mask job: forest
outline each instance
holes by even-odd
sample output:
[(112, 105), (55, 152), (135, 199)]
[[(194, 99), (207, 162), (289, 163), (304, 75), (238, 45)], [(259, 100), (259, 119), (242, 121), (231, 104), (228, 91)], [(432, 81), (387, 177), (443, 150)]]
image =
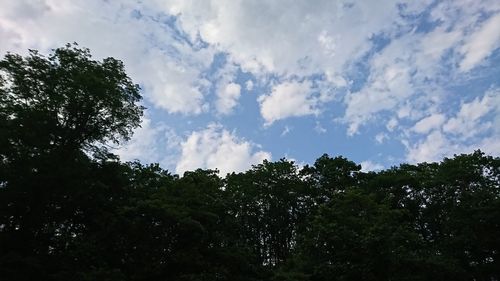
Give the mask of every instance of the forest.
[(200, 280), (265, 281), (389, 280), (500, 280), (500, 158), (477, 151), (444, 159), (438, 163), (403, 164), (377, 172), (361, 172), (361, 166), (341, 156), (322, 155), (312, 164), (300, 167), (291, 160), (265, 161), (244, 172), (220, 175), (217, 170), (194, 170), (177, 176), (155, 164), (122, 161), (109, 150), (110, 145), (126, 142), (140, 123), (143, 112), (140, 89), (126, 73), (122, 62), (113, 58), (94, 60), (88, 50), (75, 45), (66, 45), (45, 56), (33, 50), (26, 56), (8, 53), (0, 62), (0, 280)]

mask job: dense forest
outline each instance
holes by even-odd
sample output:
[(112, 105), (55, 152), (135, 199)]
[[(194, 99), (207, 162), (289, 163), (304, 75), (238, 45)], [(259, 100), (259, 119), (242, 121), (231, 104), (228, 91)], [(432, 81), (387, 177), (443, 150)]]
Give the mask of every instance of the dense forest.
[(110, 144), (126, 141), (140, 123), (142, 112), (140, 90), (125, 73), (123, 63), (113, 58), (93, 61), (89, 50), (69, 44), (46, 57), (33, 50), (25, 57), (8, 53), (0, 62), (0, 280), (276, 280), (500, 280), (500, 159), (478, 151), (445, 159), (439, 163), (405, 164), (378, 172), (361, 172), (361, 166), (343, 157), (320, 156), (311, 166), (299, 167), (290, 160), (265, 161), (245, 172), (219, 175), (217, 171), (199, 169), (179, 176), (162, 169), (158, 164), (124, 163), (108, 149)]

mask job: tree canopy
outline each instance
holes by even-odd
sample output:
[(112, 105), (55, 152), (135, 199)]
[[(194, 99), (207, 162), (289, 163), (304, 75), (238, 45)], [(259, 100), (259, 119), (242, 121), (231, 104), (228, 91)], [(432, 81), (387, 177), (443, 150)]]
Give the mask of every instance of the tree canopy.
[(111, 154), (91, 155), (104, 143), (125, 141), (139, 124), (142, 111), (139, 89), (126, 74), (122, 63), (114, 58), (93, 61), (88, 50), (69, 44), (46, 57), (33, 50), (27, 57), (8, 54), (0, 63), (0, 277), (6, 280), (246, 280), (289, 281), (368, 280), (500, 280), (500, 158), (486, 155), (480, 151), (447, 158), (438, 163), (405, 164), (378, 172), (362, 172), (359, 165), (343, 157), (320, 156), (312, 166), (299, 167), (290, 160), (265, 161), (244, 172), (230, 174), (223, 178), (216, 171), (199, 169), (180, 176), (169, 173), (157, 164), (123, 163)]
[(143, 108), (136, 103), (141, 99), (138, 85), (134, 84), (125, 72), (123, 63), (113, 58), (106, 58), (101, 61), (92, 60), (89, 50), (70, 44), (55, 50), (47, 58), (32, 49), (26, 57), (14, 54), (7, 54), (0, 62), (0, 114), (2, 129), (2, 155), (28, 150), (32, 153), (41, 153), (47, 150), (63, 147), (73, 149), (87, 148), (99, 142), (117, 142), (121, 139), (127, 140), (131, 135), (133, 129), (139, 125)]

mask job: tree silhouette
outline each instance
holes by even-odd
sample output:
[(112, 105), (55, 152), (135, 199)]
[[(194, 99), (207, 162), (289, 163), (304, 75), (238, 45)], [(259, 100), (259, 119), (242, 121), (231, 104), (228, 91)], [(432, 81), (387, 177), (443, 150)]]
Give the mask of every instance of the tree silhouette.
[(173, 175), (156, 164), (124, 163), (106, 150), (105, 144), (129, 139), (134, 128), (138, 126), (143, 109), (138, 103), (141, 99), (138, 88), (125, 73), (123, 64), (116, 59), (92, 60), (89, 50), (69, 44), (46, 57), (33, 50), (27, 57), (9, 54), (0, 62), (0, 280), (175, 280), (225, 281), (422, 280), (500, 280), (500, 158), (488, 156), (479, 151), (447, 158), (438, 163), (405, 164), (378, 172), (363, 173), (357, 164), (345, 158), (323, 155), (311, 166), (301, 168), (285, 158), (275, 162), (265, 161), (244, 172), (230, 174), (222, 179), (215, 170), (188, 171), (183, 176)]

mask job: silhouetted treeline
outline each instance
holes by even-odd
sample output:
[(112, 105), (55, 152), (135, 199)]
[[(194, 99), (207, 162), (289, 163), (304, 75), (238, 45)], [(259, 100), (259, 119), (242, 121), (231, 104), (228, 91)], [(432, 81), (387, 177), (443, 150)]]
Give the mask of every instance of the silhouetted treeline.
[(133, 128), (138, 126), (143, 108), (135, 104), (140, 100), (139, 89), (124, 72), (122, 62), (109, 58), (101, 62), (92, 60), (87, 50), (68, 45), (45, 57), (33, 51), (27, 58), (9, 54), (0, 63), (0, 280), (11, 280), (252, 280), (496, 280), (500, 280), (500, 158), (488, 156), (479, 151), (446, 159), (439, 163), (405, 164), (378, 172), (361, 173), (359, 165), (342, 157), (320, 156), (313, 165), (300, 168), (286, 158), (273, 162), (265, 161), (245, 172), (220, 177), (216, 171), (202, 170), (187, 172), (181, 177), (169, 173), (156, 164), (122, 163), (102, 144), (129, 138)]

